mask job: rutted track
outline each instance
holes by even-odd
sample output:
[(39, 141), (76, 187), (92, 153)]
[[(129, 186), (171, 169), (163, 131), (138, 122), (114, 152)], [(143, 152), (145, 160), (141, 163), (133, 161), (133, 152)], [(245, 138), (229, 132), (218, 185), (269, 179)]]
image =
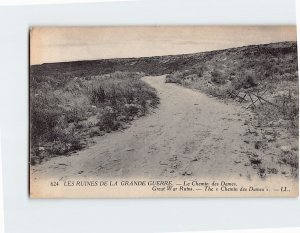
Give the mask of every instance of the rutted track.
[(173, 84), (165, 83), (165, 75), (161, 76), (147, 76), (143, 78), (145, 82), (157, 89), (160, 100), (160, 105), (153, 113), (134, 121), (128, 129), (111, 133), (96, 139), (96, 143), (92, 146), (71, 156), (63, 156), (57, 157), (34, 167), (32, 171), (33, 179), (39, 179), (45, 177), (64, 179), (68, 177), (111, 177), (115, 178), (128, 177), (146, 177), (177, 178), (181, 176), (226, 178), (239, 176), (250, 177), (257, 172), (250, 166), (245, 166), (245, 163), (249, 163), (249, 158), (242, 152), (254, 150), (249, 144), (245, 143), (242, 136), (247, 129), (242, 120), (249, 118), (249, 112), (242, 111), (240, 107), (230, 104), (226, 104), (199, 92)]

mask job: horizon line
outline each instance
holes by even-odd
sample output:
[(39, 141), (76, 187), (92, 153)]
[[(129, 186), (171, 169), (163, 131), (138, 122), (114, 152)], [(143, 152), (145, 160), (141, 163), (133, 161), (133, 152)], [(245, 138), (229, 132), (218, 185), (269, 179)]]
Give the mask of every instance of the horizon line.
[(254, 46), (261, 45), (266, 45), (283, 43), (287, 43), (292, 42), (297, 44), (297, 40), (293, 41), (292, 40), (288, 41), (283, 41), (267, 43), (255, 44), (240, 46), (234, 47), (230, 47), (222, 49), (209, 50), (200, 52), (190, 53), (174, 54), (158, 55), (150, 56), (130, 57), (122, 57), (102, 58), (97, 59), (77, 60), (69, 60), (53, 62), (38, 63), (34, 64), (30, 64), (30, 66), (38, 66), (50, 64), (68, 63), (83, 62), (89, 62), (105, 60), (124, 59), (131, 59), (148, 58), (163, 57), (172, 56), (189, 55), (193, 55), (197, 54), (206, 53), (217, 51), (223, 51), (231, 49), (236, 49), (241, 48)]

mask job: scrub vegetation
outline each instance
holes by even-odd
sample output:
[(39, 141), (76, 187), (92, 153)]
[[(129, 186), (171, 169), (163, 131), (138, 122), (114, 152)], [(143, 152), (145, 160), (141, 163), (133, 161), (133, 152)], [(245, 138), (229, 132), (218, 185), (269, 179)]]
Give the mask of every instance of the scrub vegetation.
[[(259, 174), (262, 178), (268, 173), (277, 174), (278, 169), (273, 167), (264, 167), (264, 155), (273, 148), (279, 163), (290, 167), (292, 175), (298, 176), (298, 117), (299, 119), (297, 48), (296, 42), (282, 42), (273, 44), (254, 45), (200, 53), (140, 58), (108, 59), (89, 61), (68, 62), (34, 65), (30, 67), (30, 111), (31, 159), (32, 165), (52, 156), (65, 155), (88, 146), (94, 136), (102, 136), (110, 132), (126, 128), (132, 120), (143, 116), (159, 105), (159, 100), (156, 90), (140, 79), (144, 76), (166, 75), (166, 83), (172, 83), (203, 92), (225, 102), (231, 101), (249, 110), (253, 116), (250, 121), (245, 119), (244, 124), (248, 126), (248, 135), (241, 135), (247, 138), (250, 134), (253, 138), (246, 142), (252, 144), (257, 153), (249, 155), (249, 164), (257, 168)], [(263, 98), (258, 100), (256, 96)]]

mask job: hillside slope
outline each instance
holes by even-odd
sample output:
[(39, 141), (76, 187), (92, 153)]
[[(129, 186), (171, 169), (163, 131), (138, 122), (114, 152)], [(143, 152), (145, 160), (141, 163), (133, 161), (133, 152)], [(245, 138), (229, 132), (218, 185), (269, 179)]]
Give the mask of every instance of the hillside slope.
[[(30, 69), (31, 76), (38, 76), (46, 73), (49, 75), (58, 75), (62, 73), (69, 76), (72, 75), (76, 76), (85, 75), (96, 75), (110, 73), (117, 71), (138, 72), (143, 72), (149, 75), (158, 75), (167, 74), (176, 71), (181, 71), (197, 67), (212, 59), (217, 59), (226, 56), (228, 60), (232, 60), (233, 65), (235, 60), (242, 60), (247, 61), (253, 65), (257, 61), (266, 59), (265, 63), (271, 58), (281, 58), (291, 54), (291, 61), (293, 66), (297, 65), (297, 46), (296, 42), (282, 42), (278, 43), (255, 45), (206, 52), (191, 54), (161, 56), (134, 58), (124, 58), (108, 59), (85, 61), (64, 62), (58, 63), (47, 63), (40, 65), (32, 65)], [(271, 64), (264, 64), (267, 66), (271, 66)]]
[[(108, 133), (112, 130), (126, 128), (125, 123), (146, 114), (151, 107), (156, 107), (158, 103), (156, 92), (144, 83), (140, 82), (139, 78), (145, 75), (161, 75), (168, 74), (165, 82), (171, 82), (209, 94), (223, 100), (234, 100), (244, 107), (250, 107), (254, 116), (251, 121), (245, 118), (244, 124), (249, 128), (241, 137), (255, 136), (255, 140), (245, 139), (247, 143), (263, 155), (271, 148), (276, 148), (276, 159), (278, 163), (290, 166), (290, 173), (298, 177), (298, 119), (299, 118), (297, 48), (296, 42), (282, 42), (269, 44), (247, 46), (193, 54), (175, 55), (155, 57), (109, 59), (90, 61), (67, 62), (36, 65), (30, 66), (30, 83), (31, 105), (39, 106), (37, 117), (32, 119), (42, 120), (47, 130), (40, 134), (46, 134), (51, 129), (51, 140), (57, 144), (50, 144), (51, 150), (65, 155), (67, 145), (79, 145), (73, 150), (79, 150), (82, 146), (81, 137), (73, 139), (73, 134), (86, 129), (85, 133), (91, 137)], [(266, 101), (262, 103), (254, 98), (255, 104), (251, 105), (252, 99), (241, 100), (240, 97), (232, 96), (232, 93), (249, 93), (261, 95)], [(41, 135), (31, 135), (36, 138), (35, 149), (48, 146), (40, 143)], [(134, 85), (140, 92), (136, 97), (132, 98), (136, 92), (133, 89), (131, 80), (134, 80)], [(106, 89), (110, 90), (104, 102), (100, 101)], [(65, 144), (61, 146), (61, 139), (58, 144), (56, 138), (65, 139)], [(100, 84), (94, 91), (90, 92), (90, 85), (94, 86)], [(51, 125), (47, 124), (49, 116), (53, 116)], [(39, 125), (32, 124), (39, 130)], [(277, 173), (278, 169), (269, 172)], [(63, 124), (63, 132), (56, 129), (62, 129)], [(50, 135), (42, 135), (48, 138)], [(59, 105), (59, 109), (54, 108)]]

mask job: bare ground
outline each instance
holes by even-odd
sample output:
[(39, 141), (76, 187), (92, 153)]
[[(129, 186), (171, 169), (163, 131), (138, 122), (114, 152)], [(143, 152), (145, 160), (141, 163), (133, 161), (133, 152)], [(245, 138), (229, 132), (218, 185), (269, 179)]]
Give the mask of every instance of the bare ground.
[[(252, 113), (232, 103), (227, 104), (199, 92), (179, 86), (175, 84), (165, 83), (165, 75), (161, 76), (149, 76), (142, 78), (145, 82), (157, 89), (160, 99), (160, 105), (153, 113), (134, 121), (131, 126), (123, 131), (117, 131), (95, 139), (95, 144), (84, 150), (68, 156), (56, 157), (32, 167), (31, 172), (33, 180), (44, 178), (55, 177), (61, 179), (79, 177), (111, 177), (115, 178), (136, 177), (152, 178), (156, 177), (165, 178), (179, 178), (184, 176), (195, 177), (212, 177), (225, 178), (246, 177), (250, 179), (259, 175), (259, 169), (249, 162), (249, 156), (256, 155), (260, 153), (250, 141), (255, 141), (255, 137), (247, 133), (248, 127), (245, 122), (252, 120)], [(262, 160), (263, 165), (271, 168), (278, 165), (274, 159), (275, 154), (269, 153)], [(248, 135), (246, 140), (244, 135)]]

